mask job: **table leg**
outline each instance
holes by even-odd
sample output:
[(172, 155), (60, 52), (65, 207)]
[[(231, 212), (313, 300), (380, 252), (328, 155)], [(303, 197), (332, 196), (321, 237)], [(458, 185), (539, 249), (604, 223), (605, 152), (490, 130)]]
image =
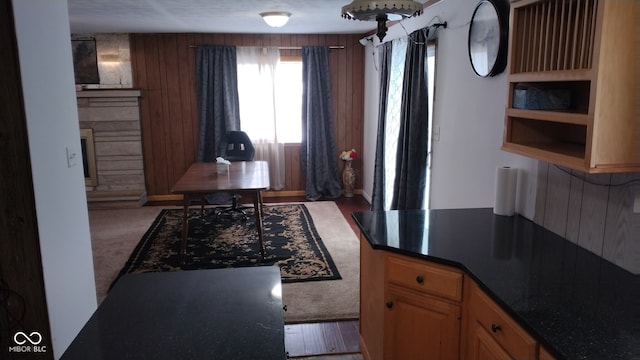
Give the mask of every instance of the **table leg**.
[(261, 191), (257, 190), (254, 197), (254, 206), (256, 221), (256, 225), (258, 233), (261, 256), (263, 260), (265, 256), (265, 249), (263, 239), (263, 223), (262, 204)]
[(190, 200), (186, 193), (183, 197), (183, 204), (184, 210), (182, 222), (182, 230), (181, 253), (181, 263), (185, 264), (186, 252), (186, 248), (188, 236), (188, 230), (189, 226), (188, 222), (189, 218), (189, 210)]

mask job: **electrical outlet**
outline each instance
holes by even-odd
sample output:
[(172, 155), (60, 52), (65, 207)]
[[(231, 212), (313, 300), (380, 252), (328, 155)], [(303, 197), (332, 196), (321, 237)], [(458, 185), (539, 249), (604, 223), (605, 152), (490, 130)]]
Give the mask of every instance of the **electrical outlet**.
[(66, 149), (67, 163), (69, 168), (76, 166), (78, 163), (78, 159), (79, 157), (77, 152), (74, 148), (73, 146), (67, 146)]

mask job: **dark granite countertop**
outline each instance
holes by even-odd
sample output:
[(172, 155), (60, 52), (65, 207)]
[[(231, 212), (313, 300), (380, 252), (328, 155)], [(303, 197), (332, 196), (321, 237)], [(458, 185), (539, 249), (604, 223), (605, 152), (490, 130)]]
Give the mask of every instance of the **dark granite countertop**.
[(640, 277), (629, 272), (518, 215), (510, 217), (494, 215), (491, 208), (483, 209), (454, 209), (419, 211), (387, 211), (354, 213), (353, 217), (372, 247), (460, 268), (475, 280), (509, 314), (554, 355), (560, 359), (640, 359)]
[(281, 285), (280, 268), (271, 266), (241, 268), (129, 274), (119, 280), (62, 356), (62, 360), (81, 359), (119, 360), (124, 359), (215, 359), (242, 360), (249, 359), (282, 360), (286, 358), (284, 343), (284, 324), (281, 294), (273, 289)]

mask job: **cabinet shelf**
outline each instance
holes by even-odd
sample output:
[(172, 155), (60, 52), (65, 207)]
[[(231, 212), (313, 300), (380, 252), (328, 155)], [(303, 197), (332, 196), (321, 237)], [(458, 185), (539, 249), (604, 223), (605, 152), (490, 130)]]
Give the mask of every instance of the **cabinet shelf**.
[(637, 120), (637, 109), (640, 96), (640, 70), (636, 61), (640, 55), (640, 34), (637, 30), (636, 14), (640, 13), (640, 1), (574, 0), (525, 0), (511, 3), (511, 18), (509, 39), (508, 88), (504, 135), (502, 149), (511, 152), (590, 173), (613, 172), (634, 172), (640, 170), (640, 125)]
[(509, 103), (509, 108), (517, 108), (527, 110), (535, 110), (555, 112), (570, 114), (589, 114), (589, 101), (591, 85), (591, 81), (536, 81), (514, 82), (510, 82), (511, 96)]
[(565, 81), (590, 81), (592, 77), (592, 71), (589, 69), (580, 69), (576, 70), (546, 71), (527, 72), (513, 73), (509, 75), (509, 82), (529, 82), (533, 81), (538, 82)]
[[(570, 164), (584, 166), (586, 155), (587, 126), (578, 124), (561, 122), (538, 120), (521, 117), (508, 117), (505, 145), (503, 148), (516, 150), (522, 154), (528, 150), (532, 155), (550, 157), (557, 161), (561, 158), (563, 163), (569, 162)], [(576, 159), (581, 160), (576, 163)], [(572, 159), (564, 159), (568, 157)]]
[(508, 151), (522, 155), (537, 158), (551, 159), (551, 162), (558, 165), (575, 169), (583, 167), (585, 162), (584, 155), (585, 147), (577, 144), (554, 142), (539, 142), (537, 143), (531, 142), (526, 144), (508, 143), (503, 144), (502, 149)]
[(517, 109), (510, 108), (506, 111), (508, 119), (517, 118), (524, 118), (532, 120), (549, 121), (553, 122), (588, 126), (589, 116), (585, 114), (572, 113), (568, 112), (550, 111), (539, 110)]

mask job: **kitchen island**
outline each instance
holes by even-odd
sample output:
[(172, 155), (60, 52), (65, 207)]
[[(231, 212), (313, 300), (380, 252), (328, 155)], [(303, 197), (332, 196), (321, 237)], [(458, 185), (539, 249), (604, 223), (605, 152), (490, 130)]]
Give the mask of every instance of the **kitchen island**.
[(62, 356), (62, 360), (109, 359), (172, 359), (210, 359), (243, 360), (247, 359), (286, 360), (280, 269), (274, 266), (259, 266), (255, 267), (127, 274), (119, 280)]

